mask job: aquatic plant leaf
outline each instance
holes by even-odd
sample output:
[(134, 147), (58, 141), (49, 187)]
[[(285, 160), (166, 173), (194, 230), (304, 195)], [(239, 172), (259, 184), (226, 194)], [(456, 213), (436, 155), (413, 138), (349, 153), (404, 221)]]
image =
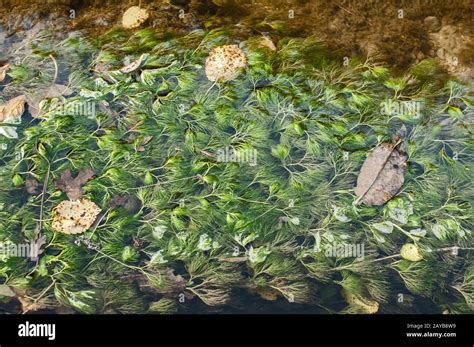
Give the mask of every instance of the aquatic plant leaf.
[(14, 122), (18, 121), (24, 112), (25, 108), (26, 98), (23, 94), (19, 96), (14, 98), (10, 100), (5, 104), (0, 106), (0, 122)]
[(271, 253), (271, 251), (264, 247), (255, 248), (255, 250), (251, 245), (250, 248), (248, 252), (248, 258), (251, 263), (255, 263), (255, 264), (264, 262), (269, 254)]
[(394, 226), (392, 225), (394, 224), (389, 221), (386, 221), (378, 223), (373, 223), (372, 226), (375, 229), (385, 234), (389, 234), (392, 233)]
[(353, 313), (372, 314), (378, 312), (379, 308), (379, 303), (373, 300), (354, 293), (345, 288), (344, 287), (342, 294), (346, 301), (352, 309)]
[(87, 169), (81, 170), (75, 178), (73, 178), (70, 170), (69, 169), (62, 172), (59, 179), (55, 180), (54, 184), (56, 188), (67, 194), (68, 198), (72, 200), (78, 200), (83, 196), (84, 192), (82, 186), (90, 180), (95, 176), (95, 172), (91, 169)]
[(407, 156), (399, 152), (393, 144), (383, 143), (375, 148), (373, 152), (367, 157), (362, 167), (357, 180), (357, 184), (354, 190), (357, 196), (356, 203), (363, 203), (369, 206), (376, 205), (382, 205), (394, 196), (399, 190), (403, 184), (405, 172)]
[(404, 199), (400, 198), (395, 198), (389, 202), (385, 208), (388, 212), (388, 217), (402, 224), (407, 224), (409, 220), (409, 217), (413, 215), (413, 207), (412, 203)]
[(9, 139), (16, 139), (18, 138), (18, 134), (15, 127), (5, 126), (4, 127), (0, 127), (0, 136), (2, 136), (2, 135)]

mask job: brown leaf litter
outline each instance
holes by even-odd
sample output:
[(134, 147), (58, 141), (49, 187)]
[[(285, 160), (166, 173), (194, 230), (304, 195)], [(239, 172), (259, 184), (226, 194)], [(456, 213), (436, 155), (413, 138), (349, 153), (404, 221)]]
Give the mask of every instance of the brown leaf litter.
[(356, 203), (363, 203), (369, 206), (378, 205), (382, 205), (392, 198), (399, 190), (403, 186), (406, 167), (407, 156), (399, 151), (396, 147), (396, 144), (386, 143), (382, 143), (374, 149), (374, 151), (368, 156), (364, 162), (357, 180), (357, 185), (354, 189), (357, 198)]
[(0, 105), (0, 122), (9, 122), (18, 121), (24, 113), (26, 101), (26, 97), (24, 95), (20, 95), (10, 100), (6, 103), (4, 105)]
[(69, 200), (77, 200), (81, 198), (84, 194), (82, 186), (90, 180), (95, 176), (94, 170), (90, 169), (82, 169), (74, 179), (69, 169), (62, 172), (59, 179), (56, 179), (54, 182), (55, 187), (68, 195)]

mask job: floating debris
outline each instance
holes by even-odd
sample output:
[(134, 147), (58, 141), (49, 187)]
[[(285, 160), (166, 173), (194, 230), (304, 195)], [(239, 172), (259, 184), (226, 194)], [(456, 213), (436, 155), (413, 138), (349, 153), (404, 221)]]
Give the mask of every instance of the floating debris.
[(101, 210), (95, 203), (87, 199), (73, 201), (67, 200), (63, 201), (53, 209), (53, 218), (52, 227), (54, 231), (66, 234), (76, 234), (83, 233), (91, 227), (95, 221)]
[(228, 81), (236, 78), (238, 75), (241, 69), (245, 68), (247, 63), (247, 59), (243, 50), (236, 45), (225, 45), (214, 48), (209, 54), (205, 63), (205, 69), (207, 78), (211, 81)]
[(25, 110), (26, 99), (25, 95), (21, 95), (10, 100), (5, 104), (0, 106), (0, 122), (15, 122), (19, 121)]

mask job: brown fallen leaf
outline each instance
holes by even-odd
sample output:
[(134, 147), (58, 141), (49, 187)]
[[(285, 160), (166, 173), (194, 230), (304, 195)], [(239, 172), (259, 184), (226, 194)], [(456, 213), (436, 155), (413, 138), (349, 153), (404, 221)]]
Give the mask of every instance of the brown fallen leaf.
[(5, 104), (0, 106), (0, 122), (9, 122), (18, 120), (24, 112), (25, 108), (26, 98), (23, 94), (19, 96), (14, 98), (10, 100)]
[(86, 199), (72, 201), (68, 200), (63, 201), (53, 209), (53, 216), (52, 227), (54, 231), (66, 234), (78, 234), (87, 231), (94, 223), (101, 210), (94, 202)]
[(40, 102), (46, 99), (59, 98), (70, 95), (74, 92), (70, 88), (64, 85), (58, 84), (54, 84), (49, 87), (35, 91), (34, 94), (26, 96), (29, 109), (29, 111), (32, 117), (36, 117), (41, 113), (40, 106)]
[(91, 169), (82, 169), (74, 179), (69, 169), (62, 172), (59, 179), (56, 179), (54, 182), (55, 187), (65, 193), (66, 193), (70, 200), (77, 200), (81, 198), (84, 194), (82, 186), (90, 180), (95, 176), (95, 172)]
[(354, 190), (357, 197), (356, 204), (363, 203), (369, 206), (376, 205), (382, 205), (394, 196), (399, 190), (404, 182), (407, 156), (399, 152), (396, 147), (396, 144), (382, 143), (374, 149), (374, 150), (365, 160), (357, 180), (357, 185)]
[(4, 284), (0, 284), (0, 296), (13, 297), (17, 296), (16, 295), (8, 285)]
[(260, 287), (250, 288), (250, 291), (258, 295), (263, 299), (269, 301), (276, 301), (281, 294), (279, 291), (273, 288), (269, 287)]
[(110, 204), (109, 203), (110, 208), (116, 208), (120, 206), (121, 206), (127, 211), (131, 213), (135, 213), (139, 211), (141, 207), (141, 202), (135, 195), (129, 194), (119, 196), (115, 196), (111, 199)]
[(24, 314), (28, 312), (33, 312), (42, 310), (48, 307), (44, 301), (39, 298), (35, 300), (29, 296), (26, 289), (15, 287), (11, 288), (15, 295), (15, 299), (21, 304), (21, 312)]
[(11, 65), (7, 64), (1, 67), (0, 68), (0, 82), (1, 82), (5, 79), (7, 71), (8, 71), (10, 66)]
[(25, 187), (28, 193), (28, 194), (35, 195), (39, 194), (40, 192), (40, 183), (34, 178), (27, 178), (25, 181)]
[(21, 304), (22, 309), (22, 313), (24, 314), (28, 312), (34, 312), (42, 310), (47, 308), (47, 306), (43, 304), (30, 299), (26, 297), (18, 296), (17, 298), (18, 300)]

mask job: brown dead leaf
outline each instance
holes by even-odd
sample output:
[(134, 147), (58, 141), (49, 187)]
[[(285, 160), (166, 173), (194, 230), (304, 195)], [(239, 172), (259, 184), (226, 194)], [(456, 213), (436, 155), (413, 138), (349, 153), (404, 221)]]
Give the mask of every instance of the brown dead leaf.
[(152, 294), (173, 295), (184, 292), (187, 299), (191, 299), (194, 295), (186, 291), (185, 290), (187, 283), (186, 279), (179, 275), (175, 275), (173, 269), (167, 268), (166, 269), (150, 268), (150, 272), (146, 275), (142, 273), (139, 274), (135, 273), (126, 274), (121, 278), (127, 281), (136, 281), (141, 291)]
[(18, 120), (24, 112), (25, 108), (26, 98), (23, 94), (19, 96), (14, 98), (10, 100), (5, 104), (0, 106), (0, 122), (9, 122)]
[(236, 263), (246, 262), (249, 259), (246, 257), (229, 257), (225, 258), (219, 258), (219, 259), (221, 262)]
[(0, 82), (1, 82), (5, 79), (7, 71), (8, 71), (10, 66), (11, 65), (7, 64), (1, 67), (0, 68)]
[(39, 194), (40, 192), (40, 183), (34, 178), (27, 178), (25, 181), (25, 187), (28, 193), (28, 194), (35, 195)]
[(69, 169), (62, 172), (60, 178), (54, 181), (54, 184), (56, 188), (67, 194), (68, 198), (72, 200), (77, 200), (81, 198), (84, 194), (82, 186), (90, 180), (95, 176), (94, 170), (90, 169), (82, 169), (74, 179)]
[(258, 295), (263, 299), (269, 301), (276, 301), (281, 294), (279, 291), (273, 288), (269, 287), (262, 287), (258, 286), (260, 287), (255, 287), (250, 289), (250, 291)]
[(3, 296), (10, 297), (14, 297), (17, 295), (13, 291), (8, 285), (4, 284), (0, 284), (0, 297)]
[(101, 211), (101, 209), (93, 202), (86, 199), (76, 200), (72, 201), (68, 200), (63, 201), (53, 209), (53, 216), (52, 227), (54, 231), (66, 234), (78, 234), (87, 231), (94, 223)]
[(31, 95), (27, 95), (27, 100), (29, 108), (29, 112), (31, 113), (32, 117), (37, 117), (40, 113), (40, 102), (46, 99), (60, 98), (71, 95), (74, 92), (67, 86), (59, 84), (54, 84), (49, 87), (44, 89), (37, 90)]
[(396, 149), (396, 145), (388, 143), (382, 143), (374, 149), (374, 150), (365, 160), (357, 180), (357, 185), (354, 189), (357, 198), (356, 203), (363, 203), (369, 206), (376, 205), (382, 205), (394, 196), (399, 190), (404, 182), (407, 156), (401, 153)]
[(22, 313), (33, 312), (41, 310), (47, 308), (46, 306), (41, 303), (39, 303), (25, 297), (18, 296), (17, 298), (20, 303), (21, 303), (22, 309)]
[(141, 202), (135, 195), (129, 194), (119, 196), (115, 196), (111, 199), (110, 204), (109, 203), (110, 208), (116, 208), (120, 206), (121, 206), (127, 211), (131, 213), (135, 213), (139, 211), (141, 207)]
[(11, 288), (15, 294), (16, 298), (19, 302), (21, 305), (21, 309), (23, 314), (29, 312), (33, 312), (41, 310), (47, 308), (47, 305), (40, 299), (36, 299), (36, 300), (27, 295), (27, 290), (22, 288), (14, 287), (12, 288)]

